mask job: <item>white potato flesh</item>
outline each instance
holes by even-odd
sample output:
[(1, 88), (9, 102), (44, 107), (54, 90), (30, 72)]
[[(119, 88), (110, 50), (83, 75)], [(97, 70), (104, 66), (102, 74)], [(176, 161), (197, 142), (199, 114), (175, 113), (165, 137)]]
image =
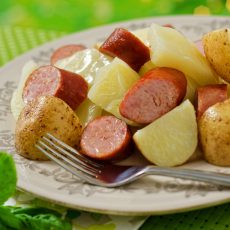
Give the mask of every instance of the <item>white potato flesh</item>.
[(147, 126), (139, 130), (134, 134), (133, 138), (138, 148), (145, 157), (151, 162), (159, 166), (175, 166), (180, 165), (186, 162), (192, 155), (195, 151), (197, 146), (197, 126), (195, 112), (194, 108), (190, 101), (187, 100), (169, 112)]
[(149, 46), (149, 40), (148, 35), (149, 31), (149, 27), (140, 29), (138, 29), (130, 32), (132, 33), (137, 37), (147, 46)]
[(96, 105), (88, 99), (85, 99), (81, 105), (79, 106), (75, 112), (77, 115), (83, 127), (85, 127), (89, 122), (102, 115), (102, 111), (101, 107), (100, 107)]
[(191, 78), (187, 78), (187, 83), (186, 96), (185, 94), (184, 100), (189, 99), (193, 104), (195, 100), (195, 98), (197, 87), (199, 87), (199, 85)]
[(104, 67), (99, 71), (94, 84), (91, 88), (88, 93), (88, 98), (94, 103), (99, 106), (103, 109), (119, 118), (123, 118), (122, 117), (119, 112), (119, 106), (120, 102), (123, 98), (128, 89), (133, 86), (135, 82), (139, 79), (139, 75), (133, 70), (123, 61), (117, 58), (115, 58), (112, 63)]
[(160, 26), (156, 24), (152, 24), (149, 31), (149, 38), (151, 49), (151, 59), (153, 63), (157, 66), (162, 67), (169, 67), (174, 68), (181, 71), (185, 74), (187, 78), (191, 78), (199, 85), (213, 84), (217, 82), (217, 79), (214, 73), (209, 64), (203, 55), (199, 52), (194, 43), (190, 41), (179, 32), (174, 29), (167, 27)]
[(140, 68), (139, 73), (139, 74), (142, 78), (143, 75), (149, 71), (154, 68), (156, 68), (156, 67), (152, 62), (151, 60), (147, 62)]

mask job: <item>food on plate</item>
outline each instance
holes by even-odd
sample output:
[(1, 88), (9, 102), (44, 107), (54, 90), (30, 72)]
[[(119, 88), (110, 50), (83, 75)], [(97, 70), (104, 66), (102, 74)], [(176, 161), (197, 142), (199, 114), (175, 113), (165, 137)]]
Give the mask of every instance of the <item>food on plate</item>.
[(149, 47), (149, 43), (148, 36), (149, 27), (145, 28), (143, 28), (131, 31), (130, 32), (141, 41), (148, 47)]
[(122, 117), (119, 112), (119, 105), (122, 99), (129, 88), (139, 79), (139, 75), (129, 66), (123, 61), (117, 58), (115, 58), (110, 64), (100, 69), (96, 78), (94, 85), (90, 89), (88, 93), (88, 98), (94, 103), (99, 106), (103, 109), (119, 118), (123, 118)]
[(175, 69), (164, 67), (158, 67), (148, 72), (130, 88), (126, 94), (121, 102), (120, 107), (120, 112), (122, 116), (130, 120), (140, 124), (148, 124), (160, 117), (164, 114), (168, 112), (181, 103), (186, 93), (187, 82), (185, 77), (183, 73)]
[(146, 73), (152, 69), (156, 68), (156, 66), (152, 63), (151, 59), (150, 61), (146, 62), (141, 68), (139, 71), (139, 75), (142, 76)]
[(205, 111), (211, 106), (219, 102), (221, 102), (227, 99), (228, 95), (227, 89), (227, 85), (225, 84), (217, 84), (213, 85), (208, 85), (201, 87), (197, 88), (197, 93), (196, 98), (197, 96), (196, 103), (197, 119), (201, 119), (200, 118)]
[(102, 115), (102, 108), (96, 105), (88, 99), (86, 99), (77, 109), (75, 112), (77, 115), (83, 127), (85, 127), (89, 122)]
[(60, 47), (53, 52), (50, 59), (51, 64), (53, 65), (58, 61), (67, 57), (71, 56), (75, 53), (82, 50), (86, 49), (86, 46), (78, 44), (70, 44), (68, 45), (67, 45)]
[(138, 73), (139, 73), (140, 76), (142, 76), (148, 72), (150, 70), (156, 68), (156, 66), (151, 62), (153, 61), (149, 61), (147, 62), (142, 66), (141, 67)]
[(55, 64), (58, 68), (68, 70), (66, 71), (74, 72), (82, 76), (88, 83), (89, 87), (91, 87), (94, 83), (97, 73), (100, 69), (101, 68), (109, 64), (113, 59), (113, 58), (104, 54), (103, 54), (96, 49), (94, 48), (89, 48), (84, 50), (83, 50), (76, 53), (71, 56), (58, 61)]
[(210, 163), (215, 165), (224, 166), (230, 166), (230, 99), (225, 100), (225, 101), (217, 103), (206, 110), (201, 117), (199, 121), (199, 133), (200, 141), (204, 157)]
[(22, 97), (24, 86), (28, 76), (36, 69), (38, 68), (38, 66), (33, 60), (29, 61), (23, 66), (20, 80), (17, 88), (13, 93), (11, 100), (11, 111), (15, 120), (17, 120), (22, 109), (24, 108), (25, 104)]
[(127, 63), (133, 70), (138, 71), (140, 71), (139, 70), (143, 64), (150, 60), (150, 52), (148, 47), (138, 38), (133, 34), (127, 30), (122, 28), (118, 28), (113, 31), (113, 32), (105, 41), (100, 47), (99, 50), (103, 53), (107, 54), (113, 57), (117, 57), (121, 59)]
[[(137, 29), (130, 32), (132, 33), (142, 41), (146, 46), (150, 47), (149, 40), (149, 34), (148, 36), (150, 28), (151, 27), (147, 27), (145, 28)], [(174, 28), (174, 26), (170, 24), (166, 24), (162, 26), (167, 27)]]
[(99, 160), (120, 160), (126, 157), (130, 154), (131, 134), (126, 123), (123, 121), (113, 116), (103, 116), (96, 119), (89, 123), (83, 131), (80, 143), (82, 153), (92, 158)]
[(153, 122), (147, 126), (139, 130), (134, 134), (133, 138), (138, 148), (145, 157), (151, 162), (157, 165), (162, 166), (175, 166), (180, 165), (186, 162), (192, 155), (195, 151), (197, 146), (197, 125), (194, 107), (188, 99), (181, 104), (172, 110)]
[(55, 96), (61, 99), (67, 103), (72, 109), (76, 109), (84, 100), (87, 96), (88, 88), (87, 82), (79, 75), (75, 73), (64, 70), (50, 65), (42, 66), (32, 72), (25, 83), (22, 96), (25, 103), (27, 103), (40, 96), (49, 95)]
[(60, 99), (56, 97), (50, 96), (41, 96), (43, 97), (38, 97), (26, 105), (23, 109), (16, 123), (15, 136), (15, 146), (18, 153), (23, 156), (29, 159), (34, 160), (47, 160), (47, 157), (38, 150), (36, 149), (35, 145), (42, 136), (48, 132), (52, 134), (67, 144), (71, 146), (78, 146), (79, 144), (82, 129), (81, 125), (77, 116), (69, 106), (65, 102)]
[(218, 75), (228, 82), (230, 82), (230, 66), (229, 62), (230, 58), (230, 29), (225, 28), (217, 30), (213, 31), (212, 31), (204, 35), (202, 39), (205, 53), (207, 59), (211, 65)]
[[(229, 30), (220, 30), (209, 33), (203, 37), (205, 55), (199, 50), (201, 43), (200, 39), (195, 42), (190, 41), (176, 29), (153, 24), (150, 27), (134, 31), (118, 28), (102, 43), (96, 48), (87, 48), (83, 45), (65, 45), (56, 50), (50, 58), (53, 65), (41, 66), (33, 62), (28, 63), (24, 68), (18, 88), (14, 93), (11, 103), (11, 108), (14, 116), (17, 121), (15, 142), (18, 153), (30, 159), (44, 160), (48, 159), (33, 146), (40, 139), (42, 135), (48, 132), (70, 145), (79, 149), (81, 153), (97, 160), (115, 162), (126, 157), (132, 152), (139, 152), (147, 159), (154, 164), (162, 166), (176, 166), (198, 158), (202, 148), (204, 157), (208, 162), (219, 165), (230, 166), (228, 140), (229, 139), (230, 109), (230, 103), (227, 92), (229, 88), (228, 79), (216, 69), (214, 60), (218, 60), (218, 66), (226, 73), (227, 60), (219, 61), (228, 58), (229, 41), (227, 37)], [(217, 41), (211, 41), (219, 36), (223, 36)], [(212, 51), (213, 44), (217, 44)], [(215, 51), (218, 47), (219, 53)]]
[(185, 99), (189, 99), (193, 104), (195, 100), (196, 90), (198, 86), (198, 85), (193, 79), (189, 78), (187, 78), (187, 87), (186, 92)]
[(217, 79), (207, 60), (199, 51), (196, 47), (194, 43), (190, 41), (175, 29), (160, 26), (156, 24), (152, 24), (149, 31), (149, 39), (151, 47), (151, 60), (156, 66), (161, 67), (170, 67), (179, 70), (185, 74), (187, 78), (192, 78), (194, 82), (196, 82), (198, 86), (217, 83)]

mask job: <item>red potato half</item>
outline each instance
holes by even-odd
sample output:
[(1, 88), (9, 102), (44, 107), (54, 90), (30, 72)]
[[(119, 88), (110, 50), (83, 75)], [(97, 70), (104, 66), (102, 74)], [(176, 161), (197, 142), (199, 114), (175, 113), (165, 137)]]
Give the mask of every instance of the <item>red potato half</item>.
[(66, 102), (70, 107), (74, 110), (82, 103), (87, 96), (88, 89), (88, 85), (86, 81), (79, 75), (75, 73), (71, 72), (52, 66), (43, 66), (37, 69), (31, 73), (26, 82), (23, 91), (23, 99), (26, 104), (39, 96), (51, 95), (59, 98)]
[(202, 37), (202, 41), (206, 58), (209, 62), (212, 67), (219, 76), (227, 82), (230, 83), (230, 61), (229, 63), (230, 57), (230, 29), (228, 28), (224, 28), (213, 31), (212, 31), (206, 34)]
[(149, 71), (127, 92), (121, 103), (119, 108), (121, 115), (128, 119), (136, 122), (140, 124), (147, 124), (152, 122), (178, 105), (183, 99), (186, 93), (187, 82), (185, 77), (183, 73), (175, 69), (164, 67), (160, 67)]
[(73, 147), (79, 147), (80, 138), (82, 131), (82, 127), (79, 120), (77, 116), (74, 112), (65, 102), (60, 99), (56, 97), (50, 96), (41, 96), (43, 97), (38, 97), (26, 105), (21, 112), (19, 117), (16, 123), (15, 134), (15, 146), (18, 153), (26, 158), (33, 160), (49, 160), (46, 156), (35, 147), (35, 145), (41, 138), (41, 137), (47, 133), (50, 133), (60, 140)]
[(104, 116), (97, 118), (88, 124), (83, 131), (80, 143), (82, 153), (88, 156), (97, 160), (104, 160), (108, 161), (120, 160), (126, 157), (130, 154), (131, 134), (125, 122), (113, 116)]
[(215, 104), (207, 109), (201, 117), (198, 123), (199, 131), (199, 138), (203, 153), (204, 157), (209, 163), (220, 166), (230, 166), (230, 99)]
[(127, 30), (122, 28), (118, 28), (113, 32), (101, 46), (99, 49), (101, 52), (109, 55), (113, 57), (117, 57), (121, 59), (125, 62), (133, 69), (138, 72), (143, 64), (150, 60), (150, 51), (148, 47), (140, 40), (133, 34)]

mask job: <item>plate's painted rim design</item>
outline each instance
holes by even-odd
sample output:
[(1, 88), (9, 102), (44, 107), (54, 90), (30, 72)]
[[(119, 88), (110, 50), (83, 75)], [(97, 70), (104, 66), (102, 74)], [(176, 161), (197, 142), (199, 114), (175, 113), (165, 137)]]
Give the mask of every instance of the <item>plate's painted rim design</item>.
[(109, 209), (95, 208), (78, 205), (70, 203), (67, 203), (63, 201), (59, 201), (49, 198), (45, 197), (33, 192), (29, 192), (25, 189), (19, 188), (20, 191), (33, 195), (38, 198), (42, 199), (46, 201), (54, 204), (61, 205), (68, 208), (76, 209), (89, 212), (93, 212), (98, 213), (111, 215), (130, 216), (139, 216), (158, 215), (162, 215), (180, 213), (184, 212), (193, 211), (223, 204), (230, 202), (230, 198), (226, 198), (221, 200), (209, 202), (204, 204), (198, 205), (189, 205), (191, 206), (181, 208), (181, 207), (176, 208), (174, 207), (170, 209), (164, 210), (158, 210), (138, 211), (118, 211)]
[[(22, 168), (40, 176), (44, 176), (58, 183), (57, 191), (64, 191), (68, 195), (73, 195), (80, 194), (86, 197), (93, 197), (99, 194), (105, 194), (128, 193), (132, 194), (136, 191), (140, 191), (140, 186), (143, 195), (156, 194), (163, 192), (174, 194), (180, 192), (184, 192), (180, 199), (188, 199), (197, 196), (204, 198), (212, 192), (226, 192), (227, 190), (220, 186), (207, 185), (197, 182), (193, 182), (186, 184), (180, 180), (176, 179), (170, 179), (163, 182), (156, 182), (148, 186), (147, 183), (142, 184), (137, 182), (117, 189), (113, 189), (103, 188), (87, 184), (57, 166), (48, 170), (44, 164), (28, 160), (16, 154), (14, 147), (14, 136), (12, 128), (9, 129), (6, 124), (0, 134), (0, 148), (11, 153), (14, 157), (18, 170)], [(49, 57), (55, 47), (67, 39), (70, 40), (79, 35), (85, 36), (99, 32), (94, 42), (102, 41), (105, 37), (100, 35), (101, 30), (107, 31), (122, 25), (127, 28), (133, 30), (148, 26), (155, 21), (163, 24), (167, 22), (178, 24), (178, 29), (186, 33), (191, 33), (199, 37), (205, 32), (226, 26), (230, 23), (230, 17), (201, 17), (181, 16), (179, 17), (159, 17), (140, 20), (129, 21), (89, 30), (75, 34), (69, 35), (65, 37), (41, 46), (15, 59), (0, 70), (0, 73), (9, 71), (8, 68), (20, 62), (21, 66), (27, 59), (32, 59), (38, 63), (43, 64), (49, 62)], [(66, 202), (61, 199), (56, 200), (52, 199), (52, 195), (36, 193), (35, 188), (32, 189), (33, 186), (27, 186), (23, 178), (19, 178), (18, 188), (41, 198), (70, 207), (90, 211), (105, 213), (124, 215), (137, 215), (158, 214), (179, 212), (187, 210), (193, 210), (198, 208), (210, 206), (230, 201), (230, 195), (221, 199), (213, 200), (199, 204), (185, 206), (171, 207), (167, 209), (157, 210), (153, 206), (151, 210), (146, 210), (142, 209), (137, 211), (131, 211), (125, 210), (125, 207), (115, 210), (112, 207), (109, 209), (79, 205), (75, 203)], [(8, 118), (11, 116), (10, 107), (10, 102), (12, 94), (16, 86), (16, 79), (9, 79), (4, 81), (0, 77), (0, 125), (9, 122)], [(193, 20), (200, 23), (194, 24)], [(226, 171), (224, 168), (220, 171)]]

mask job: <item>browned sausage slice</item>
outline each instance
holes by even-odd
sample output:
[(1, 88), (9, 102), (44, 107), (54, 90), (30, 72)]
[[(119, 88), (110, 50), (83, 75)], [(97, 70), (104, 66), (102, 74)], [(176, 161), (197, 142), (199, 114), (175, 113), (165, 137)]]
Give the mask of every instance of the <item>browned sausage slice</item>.
[(132, 68), (136, 71), (139, 71), (140, 67), (146, 62), (150, 60), (150, 53), (149, 48), (142, 43), (137, 37), (130, 32), (122, 28), (118, 28), (113, 32), (101, 46), (99, 49), (101, 52), (109, 55), (113, 57), (117, 57), (121, 59), (125, 62)]
[(205, 111), (211, 106), (219, 102), (221, 102), (227, 99), (228, 95), (227, 94), (227, 85), (225, 84), (218, 84), (214, 85), (208, 85), (201, 87), (198, 88), (196, 94), (196, 105), (197, 119), (201, 119), (200, 118)]
[(59, 48), (54, 51), (50, 59), (51, 64), (53, 65), (58, 61), (65, 58), (70, 56), (77, 52), (87, 48), (83, 45), (71, 44), (70, 45), (66, 45)]
[(129, 155), (131, 139), (131, 134), (125, 122), (113, 116), (104, 116), (97, 118), (88, 124), (83, 131), (80, 143), (82, 153), (92, 158), (99, 160), (120, 160)]
[(119, 107), (121, 115), (131, 120), (141, 124), (147, 124), (152, 122), (178, 105), (183, 99), (186, 93), (187, 81), (183, 73), (175, 69), (164, 67), (160, 67), (149, 71), (127, 92)]
[(50, 95), (55, 96), (61, 99), (67, 103), (74, 111), (87, 96), (88, 86), (87, 82), (79, 75), (75, 73), (71, 72), (52, 66), (42, 66), (31, 73), (26, 82), (23, 91), (23, 99), (26, 104), (31, 101), (35, 98), (39, 96), (43, 96)]

